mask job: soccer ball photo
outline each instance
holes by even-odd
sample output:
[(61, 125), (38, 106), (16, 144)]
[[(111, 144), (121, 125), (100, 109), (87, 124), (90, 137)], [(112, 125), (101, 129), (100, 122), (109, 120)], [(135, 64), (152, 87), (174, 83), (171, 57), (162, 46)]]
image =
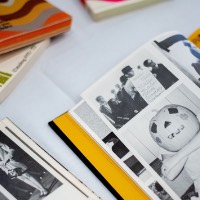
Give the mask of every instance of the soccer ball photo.
[(161, 147), (168, 151), (175, 152), (176, 152), (183, 148), (186, 144), (190, 142), (195, 135), (199, 132), (200, 128), (199, 121), (195, 114), (192, 111), (185, 107), (178, 105), (171, 104), (164, 107), (152, 118), (150, 122), (149, 129), (151, 135), (154, 141)]

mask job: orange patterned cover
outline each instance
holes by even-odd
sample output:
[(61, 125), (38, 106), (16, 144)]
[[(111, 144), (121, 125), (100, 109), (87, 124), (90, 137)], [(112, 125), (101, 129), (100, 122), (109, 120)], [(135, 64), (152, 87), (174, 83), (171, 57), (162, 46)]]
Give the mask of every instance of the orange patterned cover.
[(65, 13), (51, 4), (44, 0), (0, 0), (0, 53), (8, 52), (8, 51), (37, 42), (42, 40), (56, 35), (70, 29), (71, 23), (71, 16)]

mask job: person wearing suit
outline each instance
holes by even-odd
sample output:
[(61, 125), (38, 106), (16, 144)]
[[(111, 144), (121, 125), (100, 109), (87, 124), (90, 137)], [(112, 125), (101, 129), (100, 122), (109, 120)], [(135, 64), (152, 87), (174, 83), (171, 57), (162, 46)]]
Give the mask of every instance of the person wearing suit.
[[(129, 100), (128, 100), (130, 103), (130, 96), (132, 100), (132, 106), (134, 110), (135, 108), (135, 112), (139, 112), (143, 109), (148, 105), (145, 100), (144, 100), (140, 94), (136, 89), (131, 81), (131, 78), (134, 77), (135, 74), (133, 70), (130, 66), (127, 66), (122, 69), (122, 73), (124, 74), (123, 79), (122, 77), (124, 84), (123, 82), (123, 87), (125, 91), (129, 96)], [(128, 98), (127, 96), (126, 98)]]
[(99, 106), (99, 111), (104, 114), (105, 117), (113, 124), (115, 124), (115, 118), (112, 111), (111, 107), (109, 105), (102, 96), (98, 96), (97, 98), (96, 96), (96, 101), (99, 103), (100, 107)]
[(143, 65), (148, 68), (149, 68), (151, 72), (155, 77), (162, 85), (165, 89), (167, 89), (176, 82), (179, 80), (164, 66), (165, 65), (158, 63), (160, 64), (156, 64), (153, 60), (149, 59), (148, 59), (144, 61)]
[(120, 103), (114, 99), (113, 98), (111, 99), (107, 102), (105, 100), (102, 96), (98, 96), (96, 99), (96, 101), (100, 104), (99, 111), (104, 114), (104, 115), (110, 122), (114, 127), (118, 129), (122, 127), (129, 119), (123, 116), (122, 109), (120, 109)]
[(41, 185), (39, 181), (37, 181), (29, 172), (28, 174), (28, 170), (27, 166), (20, 162), (17, 162), (14, 158), (14, 154), (15, 150), (11, 148), (7, 145), (3, 143), (0, 143), (0, 169), (8, 175), (11, 179), (15, 179), (15, 178), (20, 180), (36, 189), (40, 191), (40, 196), (46, 196), (48, 195), (48, 191)]

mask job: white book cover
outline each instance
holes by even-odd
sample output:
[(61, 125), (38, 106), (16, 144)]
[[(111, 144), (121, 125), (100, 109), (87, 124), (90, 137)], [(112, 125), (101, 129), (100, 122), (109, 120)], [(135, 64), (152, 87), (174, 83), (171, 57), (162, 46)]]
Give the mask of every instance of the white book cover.
[(41, 42), (40, 42), (24, 48), (14, 51), (1, 55), (0, 56), (0, 103), (6, 98), (17, 85), (17, 84), (22, 78), (32, 65), (32, 63), (49, 44), (50, 40), (46, 40)]

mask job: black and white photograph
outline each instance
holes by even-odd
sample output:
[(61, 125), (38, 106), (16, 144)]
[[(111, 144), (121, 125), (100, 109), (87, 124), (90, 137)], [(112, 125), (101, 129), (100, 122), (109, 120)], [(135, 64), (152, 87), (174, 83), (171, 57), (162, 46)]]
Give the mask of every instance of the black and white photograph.
[(130, 151), (121, 141), (112, 131), (111, 133), (104, 138), (103, 141), (124, 163), (139, 177), (146, 169), (144, 167), (138, 160)]
[(179, 69), (187, 76), (199, 87), (200, 87), (200, 49), (198, 48), (184, 36), (176, 32), (170, 32), (172, 33), (165, 34), (159, 37), (153, 42), (154, 46), (158, 47)]
[(125, 139), (138, 154), (141, 158), (145, 160), (146, 164), (143, 163), (148, 170), (153, 169), (162, 179), (181, 199), (199, 199), (200, 193), (200, 156), (199, 158), (200, 150), (200, 99), (184, 85), (182, 84), (174, 90), (152, 109), (151, 109), (139, 120), (122, 133)]
[(57, 179), (48, 171), (43, 167), (35, 160), (30, 156), (14, 142), (1, 131), (0, 132), (0, 178), (1, 176), (0, 182), (1, 186), (5, 188), (5, 189), (13, 199), (22, 200), (39, 200), (43, 199), (52, 193), (63, 184)]
[(100, 115), (102, 119), (117, 130), (124, 126), (128, 122), (137, 115), (158, 97), (166, 90), (171, 86), (179, 80), (167, 67), (168, 63), (161, 62), (162, 56), (159, 60), (147, 50), (143, 48), (136, 53), (129, 57), (122, 63), (116, 67), (111, 72), (106, 74), (103, 78), (96, 82), (95, 84), (82, 94), (83, 99)]
[(159, 198), (161, 200), (173, 200), (171, 197), (163, 188), (157, 181), (154, 181), (149, 187)]

